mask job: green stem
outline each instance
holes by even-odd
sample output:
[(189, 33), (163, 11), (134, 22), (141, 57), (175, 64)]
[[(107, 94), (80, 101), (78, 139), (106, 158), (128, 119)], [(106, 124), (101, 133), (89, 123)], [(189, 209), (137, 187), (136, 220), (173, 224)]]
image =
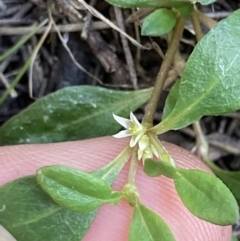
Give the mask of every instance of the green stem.
[(133, 150), (132, 153), (131, 159), (130, 161), (130, 165), (128, 177), (128, 183), (135, 185), (136, 174), (138, 166), (138, 160), (137, 155), (138, 145), (136, 145)]
[(195, 33), (197, 41), (199, 42), (204, 36), (204, 33), (203, 35), (200, 23), (196, 10), (194, 10), (191, 16), (191, 19)]
[(179, 18), (173, 32), (171, 40), (169, 46), (162, 64), (158, 74), (154, 88), (152, 94), (148, 103), (147, 107), (142, 123), (144, 125), (147, 127), (152, 127), (153, 123), (154, 115), (155, 114), (159, 99), (164, 86), (165, 82), (168, 72), (173, 60), (175, 53), (178, 48), (179, 42), (182, 36), (182, 31), (183, 33), (185, 23), (185, 19), (181, 17), (179, 17)]
[(203, 133), (201, 128), (200, 123), (199, 121), (195, 121), (197, 122), (193, 123), (193, 126), (196, 137), (196, 144), (199, 149), (200, 153), (199, 153), (202, 158), (205, 159), (208, 155), (208, 143), (206, 139), (204, 134)]

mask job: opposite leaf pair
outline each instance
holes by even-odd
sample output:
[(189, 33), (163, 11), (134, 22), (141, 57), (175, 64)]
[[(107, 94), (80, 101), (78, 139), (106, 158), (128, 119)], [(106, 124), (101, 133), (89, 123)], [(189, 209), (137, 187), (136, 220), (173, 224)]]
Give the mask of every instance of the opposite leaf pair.
[(158, 176), (163, 175), (169, 178), (173, 179), (175, 186), (177, 192), (183, 203), (193, 214), (201, 219), (208, 221), (215, 224), (222, 225), (227, 225), (236, 223), (238, 220), (238, 205), (233, 195), (230, 191), (225, 185), (222, 181), (213, 175), (200, 170), (192, 169), (185, 169), (177, 167), (172, 166), (163, 161), (159, 161), (149, 160), (145, 160), (144, 171), (147, 175), (155, 177)]

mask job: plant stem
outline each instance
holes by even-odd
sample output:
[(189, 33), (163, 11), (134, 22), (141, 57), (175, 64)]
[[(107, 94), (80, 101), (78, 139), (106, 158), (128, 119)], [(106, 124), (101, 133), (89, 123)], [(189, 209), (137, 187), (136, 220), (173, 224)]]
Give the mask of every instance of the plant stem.
[(204, 33), (203, 35), (200, 23), (196, 10), (194, 10), (191, 16), (191, 22), (192, 20), (193, 27), (195, 31), (196, 38), (198, 42), (204, 37)]
[(200, 11), (196, 9), (193, 11), (195, 11), (197, 16), (198, 16), (199, 21), (208, 28), (210, 29), (214, 27), (215, 25), (216, 27), (217, 22)]
[[(193, 127), (196, 137), (196, 144), (199, 149), (199, 154), (201, 157), (201, 159), (206, 160), (208, 157), (208, 143), (202, 131), (202, 129), (200, 125), (200, 121), (195, 121), (197, 122), (193, 123)], [(202, 31), (198, 15), (197, 14), (196, 10), (195, 9), (191, 16), (191, 20), (193, 25), (194, 31), (195, 29), (196, 38), (198, 42), (204, 37), (204, 33), (203, 35)]]
[(202, 159), (206, 159), (206, 158), (208, 155), (208, 143), (206, 139), (204, 133), (203, 135), (202, 129), (200, 125), (200, 123), (199, 121), (195, 121), (197, 122), (193, 123), (193, 126), (196, 137), (196, 145), (198, 150), (199, 148), (199, 155), (201, 158)]
[(175, 53), (178, 48), (179, 42), (182, 36), (183, 28), (184, 30), (185, 19), (181, 17), (179, 17), (176, 25), (173, 32), (170, 44), (169, 45), (164, 59), (158, 74), (154, 88), (151, 96), (146, 109), (146, 112), (143, 119), (142, 124), (146, 126), (147, 127), (152, 127), (153, 123), (154, 115), (155, 114), (159, 98), (163, 89), (167, 74), (172, 63)]
[(132, 153), (131, 159), (130, 162), (130, 166), (128, 176), (128, 183), (136, 185), (135, 184), (136, 173), (137, 171), (138, 165), (138, 161), (137, 154), (138, 146), (136, 145), (133, 150)]

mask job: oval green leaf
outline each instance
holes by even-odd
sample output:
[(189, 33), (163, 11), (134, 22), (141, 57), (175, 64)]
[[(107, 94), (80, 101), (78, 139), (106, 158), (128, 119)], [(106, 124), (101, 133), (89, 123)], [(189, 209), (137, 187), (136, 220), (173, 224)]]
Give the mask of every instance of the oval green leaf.
[(99, 87), (87, 86), (81, 86), (77, 87), (69, 87), (48, 95), (40, 99), (19, 114), (14, 117), (6, 123), (0, 129), (0, 145), (7, 145), (27, 143), (46, 143), (66, 141), (84, 139), (114, 134), (118, 131), (120, 127), (116, 121), (112, 118), (112, 112), (120, 116), (128, 117), (130, 112), (135, 110), (148, 100), (151, 94), (152, 89), (147, 89), (135, 91), (115, 91)]
[(107, 2), (113, 5), (124, 8), (133, 8), (137, 7), (141, 8), (150, 7), (160, 7), (168, 5), (171, 1), (172, 0), (104, 0)]
[(233, 172), (222, 170), (218, 170), (220, 171), (214, 171), (214, 172), (225, 184), (231, 191), (237, 200), (240, 200), (240, 172), (238, 171), (233, 171)]
[(130, 228), (129, 237), (129, 241), (160, 241), (158, 240), (165, 241), (175, 241), (174, 235), (173, 234), (170, 229), (161, 217), (157, 214), (145, 206), (141, 204), (138, 204), (134, 209), (134, 211)]
[(206, 164), (209, 166), (216, 176), (220, 178), (231, 191), (237, 200), (240, 200), (240, 172), (238, 171), (231, 171), (223, 170), (218, 167), (214, 164), (209, 162), (209, 163)]
[(190, 16), (194, 8), (192, 3), (188, 2), (184, 2), (174, 1), (170, 3), (171, 7), (172, 7), (178, 11), (182, 17), (187, 18)]
[(167, 162), (163, 161), (157, 161), (150, 159), (146, 159), (144, 165), (144, 171), (148, 176), (155, 177), (162, 175), (163, 175), (169, 178), (173, 179), (177, 177), (178, 175), (177, 169), (173, 167), (174, 166), (168, 164)]
[[(6, 228), (16, 239), (18, 241), (41, 241), (45, 240), (58, 241), (67, 241), (65, 240), (77, 241), (82, 240), (97, 214), (97, 210), (89, 213), (80, 213), (65, 209), (55, 203), (48, 194), (47, 195), (38, 184), (34, 175), (29, 177), (25, 177), (6, 184), (0, 188), (0, 224)], [(110, 163), (106, 166), (92, 173), (94, 176), (102, 178), (110, 183), (114, 181), (125, 163), (126, 157), (122, 161), (117, 158), (115, 161)]]
[(112, 204), (116, 204), (120, 201), (123, 196), (121, 192), (113, 192), (108, 182), (91, 174), (70, 167), (58, 165), (53, 165), (55, 166), (51, 166), (40, 168), (37, 172), (37, 180), (39, 184), (45, 192), (49, 194), (56, 203), (65, 208), (73, 211), (82, 212), (90, 212), (98, 208), (105, 203)]
[(176, 190), (183, 203), (193, 214), (199, 218), (215, 224), (222, 225), (228, 225), (235, 224), (238, 220), (239, 214), (238, 205), (233, 195), (230, 191), (221, 180), (211, 174), (205, 172), (200, 170), (189, 170), (178, 168), (180, 176), (174, 180)]
[(146, 36), (160, 36), (169, 32), (173, 29), (176, 23), (176, 14), (171, 10), (163, 8), (156, 10), (152, 13), (150, 14), (144, 19), (141, 30), (141, 35)]
[(208, 115), (219, 115), (240, 109), (240, 77), (239, 72), (240, 50), (240, 35), (238, 34), (240, 30), (240, 9), (225, 19), (221, 21), (197, 44), (187, 63), (183, 72), (181, 80), (178, 87), (172, 90), (175, 91), (178, 89), (177, 102), (173, 105), (167, 102), (172, 102), (173, 95), (170, 90), (169, 98), (167, 98), (166, 105), (171, 106), (173, 109), (166, 112), (170, 113), (163, 118), (162, 122), (152, 128), (159, 134), (170, 130), (176, 130), (184, 127), (198, 120), (203, 116)]

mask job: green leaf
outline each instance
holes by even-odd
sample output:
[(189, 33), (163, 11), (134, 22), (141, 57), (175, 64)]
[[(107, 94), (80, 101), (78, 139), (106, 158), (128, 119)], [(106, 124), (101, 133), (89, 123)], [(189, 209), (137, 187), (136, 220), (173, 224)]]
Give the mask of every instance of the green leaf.
[(193, 214), (199, 218), (210, 222), (215, 224), (222, 225), (228, 225), (236, 223), (238, 220), (239, 212), (237, 203), (234, 197), (230, 191), (223, 183), (221, 180), (211, 174), (198, 170), (189, 170), (178, 168), (179, 173), (179, 177), (174, 180), (176, 190), (181, 199), (184, 204)]
[(146, 159), (144, 165), (144, 171), (148, 176), (155, 177), (162, 175), (163, 175), (169, 178), (173, 179), (177, 177), (178, 175), (177, 169), (171, 165), (164, 161), (157, 161), (150, 159)]
[(73, 211), (84, 212), (90, 212), (98, 208), (105, 203), (112, 204), (116, 204), (120, 201), (123, 196), (121, 192), (114, 192), (111, 188), (107, 181), (88, 173), (70, 167), (58, 165), (51, 166), (40, 168), (37, 172), (37, 181), (44, 191), (48, 193), (56, 203), (65, 208)]
[(169, 32), (173, 29), (176, 23), (176, 15), (172, 10), (164, 9), (166, 8), (162, 8), (157, 10), (150, 14), (144, 19), (141, 31), (141, 35), (148, 36), (160, 36)]
[(217, 167), (215, 164), (211, 163), (207, 163), (208, 165), (217, 177), (219, 177), (231, 191), (237, 200), (240, 200), (240, 172), (238, 171), (229, 171), (223, 170)]
[(172, 1), (170, 0), (104, 0), (107, 2), (111, 4), (119, 7), (128, 8), (132, 8), (137, 7), (141, 8), (150, 7), (162, 7), (167, 5)]
[(115, 91), (99, 87), (87, 86), (79, 86), (77, 87), (69, 87), (48, 95), (38, 100), (22, 112), (11, 119), (0, 128), (0, 145), (8, 145), (24, 143), (46, 143), (66, 141), (90, 138), (107, 135), (115, 134), (120, 128), (119, 124), (113, 119), (112, 112), (120, 116), (129, 117), (129, 113), (135, 110), (148, 100), (151, 94), (152, 89), (147, 89), (135, 91)]
[(139, 203), (134, 209), (134, 211), (130, 228), (129, 237), (129, 241), (160, 241), (158, 240), (165, 241), (175, 241), (174, 235), (172, 233), (170, 229), (161, 217), (154, 212), (143, 205)]
[[(184, 127), (198, 120), (203, 116), (208, 115), (219, 115), (240, 109), (240, 77), (239, 72), (240, 50), (240, 35), (238, 34), (240, 30), (240, 9), (227, 18), (221, 21), (197, 44), (186, 65), (182, 75), (182, 78), (179, 84), (176, 105), (168, 104), (173, 108), (170, 113), (163, 119), (161, 123), (151, 129), (159, 134), (167, 131), (171, 129), (176, 130)], [(169, 98), (174, 95), (170, 93), (167, 103), (173, 101)]]
[[(35, 176), (18, 179), (5, 185), (0, 188), (0, 224), (6, 228), (18, 241), (41, 241), (45, 240), (54, 241), (78, 241), (83, 238), (97, 214), (97, 211), (86, 213), (73, 212), (73, 211), (62, 208), (53, 201), (48, 194), (46, 194), (38, 184)], [(91, 174), (100, 177), (112, 184), (113, 182), (122, 168), (127, 158), (127, 152), (122, 160), (122, 161), (117, 158), (106, 166)]]
[(186, 18), (190, 16), (193, 10), (193, 4), (189, 2), (184, 2), (174, 1), (170, 3), (171, 6), (179, 12), (182, 17)]
[(219, 170), (218, 172), (214, 171), (215, 174), (226, 184), (233, 194), (237, 200), (240, 200), (240, 172), (238, 171), (231, 172), (229, 171)]
[(199, 3), (203, 5), (207, 5), (217, 1), (218, 0), (191, 0), (194, 4), (197, 3)]
[(164, 108), (163, 112), (162, 119), (165, 119), (171, 112), (175, 106), (176, 103), (178, 98), (178, 93), (180, 82), (181, 81), (176, 81), (176, 82), (171, 89), (171, 90), (167, 98)]

